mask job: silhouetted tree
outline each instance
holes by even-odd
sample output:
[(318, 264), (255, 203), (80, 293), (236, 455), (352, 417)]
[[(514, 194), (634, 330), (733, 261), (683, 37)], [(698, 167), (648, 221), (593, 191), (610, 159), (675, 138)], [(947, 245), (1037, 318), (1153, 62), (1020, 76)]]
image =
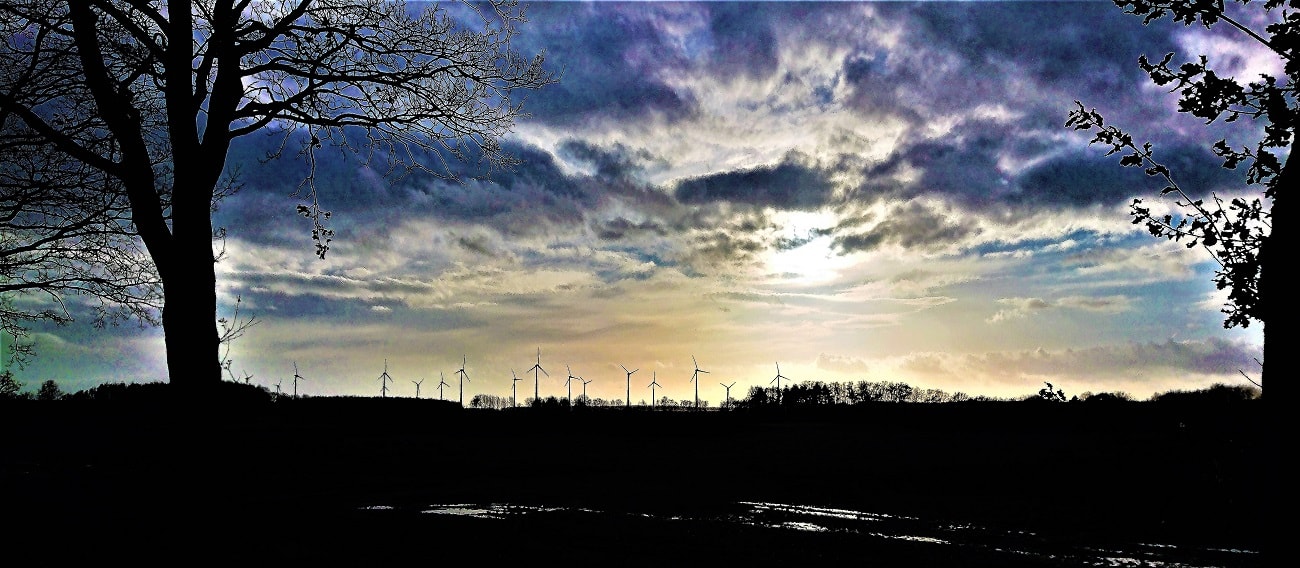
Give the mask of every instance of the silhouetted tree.
[(900, 382), (886, 382), (884, 385), (884, 395), (882, 399), (889, 402), (906, 402), (912, 397), (913, 388), (906, 383)]
[[(157, 310), (161, 305), (161, 288), (150, 260), (132, 235), (127, 200), (115, 189), (105, 192), (103, 187), (119, 187), (100, 172), (64, 155), (60, 161), (47, 155), (30, 134), (10, 127), (16, 118), (4, 110), (0, 99), (0, 333), (9, 333), (14, 339), (0, 355), (9, 363), (22, 365), (33, 352), (31, 344), (25, 341), (28, 323), (44, 320), (64, 325), (74, 319), (67, 307), (67, 296), (74, 294), (93, 299), (94, 323), (99, 326), (134, 318), (144, 325), (157, 323)], [(18, 307), (11, 299), (14, 294), (32, 297)]]
[(1116, 391), (1118, 392), (1104, 392), (1089, 394), (1082, 397), (1082, 401), (1091, 404), (1107, 404), (1121, 402), (1130, 402), (1134, 399), (1128, 393)]
[(750, 408), (761, 408), (766, 406), (771, 402), (765, 388), (758, 386), (751, 386), (746, 396), (742, 401), (745, 407)]
[[(515, 0), (468, 4), (481, 20), (471, 26), (459, 22), (439, 8), (410, 11), (403, 2), (380, 0), (183, 1), (139, 0), (8, 0), (0, 5), (0, 138), (14, 145), (30, 163), (24, 171), (77, 174), (57, 182), (70, 188), (69, 196), (91, 196), (91, 219), (129, 222), (148, 254), (162, 287), (161, 321), (165, 335), (170, 382), (187, 390), (215, 388), (221, 381), (213, 241), (225, 232), (213, 226), (211, 214), (218, 201), (238, 186), (225, 164), (233, 140), (274, 126), (284, 145), (297, 144), (310, 173), (299, 187), (297, 211), (311, 221), (317, 256), (325, 257), (333, 234), (315, 189), (316, 154), (328, 145), (359, 154), (384, 156), (389, 171), (403, 174), (417, 169), (445, 177), (458, 177), (448, 160), (472, 161), (483, 167), (482, 175), (518, 163), (498, 143), (523, 110), (513, 95), (519, 89), (537, 89), (558, 79), (543, 68), (542, 54), (526, 59), (510, 47), (516, 24), (526, 20)], [(79, 217), (77, 203), (63, 203), (69, 222)], [(12, 177), (22, 191), (45, 182)], [(58, 267), (84, 277), (80, 263)]]
[[(1137, 62), (1154, 83), (1180, 93), (1179, 110), (1210, 122), (1222, 119), (1228, 123), (1244, 118), (1264, 121), (1263, 137), (1251, 146), (1234, 149), (1223, 138), (1213, 145), (1213, 151), (1230, 170), (1247, 163), (1246, 182), (1262, 187), (1259, 197), (1235, 197), (1226, 201), (1215, 193), (1201, 198), (1202, 188), (1180, 186), (1175, 173), (1158, 159), (1150, 143), (1137, 144), (1129, 133), (1105, 123), (1102, 115), (1076, 101), (1078, 108), (1070, 113), (1066, 126), (1096, 132), (1092, 142), (1109, 147), (1108, 155), (1121, 153), (1120, 165), (1140, 167), (1166, 185), (1160, 195), (1173, 195), (1177, 211), (1171, 214), (1154, 213), (1139, 197), (1130, 205), (1134, 224), (1144, 224), (1153, 236), (1184, 242), (1190, 248), (1200, 246), (1219, 264), (1213, 280), (1218, 288), (1230, 291), (1224, 327), (1247, 326), (1255, 320), (1264, 328), (1264, 351), (1281, 370), (1292, 368), (1278, 344), (1278, 325), (1286, 301), (1275, 284), (1266, 284), (1265, 268), (1287, 253), (1283, 240), (1275, 240), (1281, 189), (1295, 185), (1295, 168), (1289, 167), (1295, 153), (1295, 130), (1300, 111), (1297, 105), (1297, 81), (1300, 77), (1300, 62), (1295, 59), (1300, 40), (1300, 14), (1293, 11), (1297, 4), (1276, 0), (1256, 1), (1262, 21), (1277, 20), (1262, 30), (1252, 29), (1225, 13), (1225, 2), (1198, 0), (1112, 0), (1127, 13), (1142, 16), (1144, 25), (1165, 17), (1185, 25), (1229, 25), (1274, 53), (1285, 63), (1283, 78), (1262, 74), (1257, 81), (1245, 84), (1234, 78), (1219, 76), (1212, 67), (1236, 58), (1238, 54), (1201, 54), (1196, 60), (1171, 67), (1173, 52), (1153, 63), (1144, 56)], [(1270, 282), (1278, 269), (1269, 267)], [(1281, 222), (1287, 235), (1289, 221)], [(1262, 368), (1258, 385), (1263, 386)], [(1245, 6), (1250, 0), (1236, 0)]]
[(500, 410), (511, 406), (511, 401), (508, 397), (486, 394), (475, 394), (468, 405), (472, 408), (491, 409)]
[(1235, 403), (1254, 400), (1259, 398), (1261, 394), (1260, 389), (1245, 385), (1229, 385), (1221, 383), (1217, 383), (1207, 388), (1193, 391), (1175, 390), (1157, 394), (1150, 399), (1155, 402), (1166, 403)]
[(63, 397), (63, 391), (54, 380), (48, 379), (41, 384), (36, 394), (37, 400), (48, 401), (58, 400)]
[(0, 399), (8, 399), (17, 398), (22, 385), (14, 377), (11, 371), (7, 369), (0, 374)]
[(1044, 382), (1046, 386), (1038, 391), (1037, 395), (1037, 399), (1053, 402), (1067, 402), (1068, 399), (1062, 389), (1054, 389), (1053, 385), (1049, 382)]

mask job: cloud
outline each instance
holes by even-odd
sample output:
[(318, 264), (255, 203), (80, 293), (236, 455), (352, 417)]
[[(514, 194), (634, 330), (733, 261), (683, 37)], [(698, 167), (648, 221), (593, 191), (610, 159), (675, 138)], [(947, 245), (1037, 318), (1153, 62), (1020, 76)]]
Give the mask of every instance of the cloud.
[[(881, 220), (877, 221), (864, 231), (835, 231), (834, 243), (841, 254), (871, 251), (883, 246), (894, 245), (907, 249), (931, 250), (946, 249), (957, 243), (961, 243), (982, 232), (977, 223), (971, 219), (936, 210), (922, 203), (915, 201), (892, 206)], [(859, 224), (859, 220), (851, 220), (847, 223), (850, 227)]]
[(1190, 279), (1195, 275), (1194, 266), (1207, 260), (1202, 251), (1188, 249), (1184, 246), (1169, 241), (1156, 241), (1144, 245), (1104, 246), (1090, 247), (1066, 254), (1061, 260), (1061, 266), (1070, 271), (1071, 276), (1098, 284), (1105, 283), (1111, 285), (1121, 282), (1133, 284)]
[(961, 56), (976, 71), (993, 69), (1004, 63), (1014, 63), (1027, 74), (1046, 84), (1058, 84), (1068, 81), (1094, 85), (1124, 93), (1132, 92), (1147, 79), (1136, 65), (1132, 53), (1147, 50), (1157, 54), (1175, 50), (1172, 30), (1153, 26), (1142, 26), (1139, 19), (1109, 5), (1075, 2), (1047, 7), (1033, 4), (1003, 3), (976, 6), (963, 4), (917, 4), (910, 10), (917, 35), (931, 44)]
[(827, 173), (808, 163), (808, 156), (793, 151), (777, 164), (694, 177), (679, 181), (674, 190), (675, 197), (685, 204), (721, 202), (776, 207), (784, 209), (814, 209), (826, 204), (832, 195), (834, 187)]
[(899, 367), (919, 376), (942, 382), (963, 376), (969, 383), (1008, 384), (1024, 384), (1026, 389), (1036, 389), (1042, 379), (1050, 380), (1069, 391), (1071, 383), (1078, 386), (1075, 390), (1104, 390), (1118, 386), (1136, 389), (1144, 386), (1156, 392), (1199, 381), (1205, 384), (1229, 376), (1238, 376), (1238, 369), (1257, 369), (1258, 346), (1243, 342), (1212, 338), (1203, 340), (1151, 342), (1132, 342), (1075, 349), (1047, 350), (1001, 351), (976, 354), (918, 353), (907, 356)]
[(582, 140), (566, 139), (560, 143), (557, 149), (559, 155), (590, 165), (594, 170), (594, 175), (599, 178), (613, 180), (627, 179), (645, 170), (644, 164), (663, 161), (644, 149), (633, 149), (621, 143), (616, 143), (607, 149)]
[(815, 364), (817, 368), (838, 373), (853, 374), (866, 374), (869, 370), (868, 365), (862, 360), (854, 357), (831, 355), (821, 352), (818, 356)]
[(1052, 303), (1040, 298), (1003, 298), (998, 300), (999, 304), (1011, 306), (1008, 308), (997, 312), (987, 320), (990, 323), (996, 323), (1013, 319), (1017, 319), (1026, 317), (1030, 314), (1039, 311), (1049, 309), (1054, 306)]
[(758, 4), (734, 3), (707, 3), (709, 15), (709, 45), (705, 50), (708, 56), (710, 71), (725, 76), (743, 73), (751, 78), (761, 77), (772, 73), (778, 68), (778, 43), (775, 27), (780, 19), (781, 7)]
[(1102, 297), (1069, 296), (1053, 300), (1047, 300), (1040, 298), (999, 298), (998, 303), (1010, 307), (998, 311), (987, 319), (987, 323), (997, 323), (1015, 319), (1021, 319), (1047, 310), (1063, 308), (1103, 313), (1119, 313), (1133, 309), (1132, 299), (1122, 294)]
[(691, 243), (692, 249), (686, 258), (686, 263), (695, 270), (703, 273), (714, 274), (721, 272), (731, 272), (738, 267), (755, 262), (767, 246), (761, 239), (749, 236), (742, 232), (732, 232), (724, 230), (702, 232), (694, 236)]
[(526, 52), (545, 50), (548, 60), (562, 70), (562, 81), (529, 95), (526, 106), (531, 120), (553, 125), (576, 126), (599, 120), (627, 121), (659, 118), (672, 122), (695, 115), (696, 103), (689, 95), (673, 89), (658, 77), (660, 70), (689, 63), (690, 55), (679, 42), (674, 32), (695, 17), (693, 13), (647, 4), (604, 4), (597, 6), (584, 3), (544, 2), (528, 7), (529, 23), (519, 28), (521, 32), (515, 43)]
[(1064, 308), (1076, 309), (1095, 312), (1108, 313), (1117, 313), (1129, 311), (1133, 308), (1131, 298), (1121, 295), (1114, 295), (1102, 297), (1070, 296), (1057, 299), (1057, 305)]
[(617, 217), (611, 220), (593, 222), (593, 228), (596, 232), (598, 238), (605, 240), (619, 240), (632, 235), (649, 233), (663, 237), (667, 235), (667, 230), (664, 225), (652, 220), (647, 220), (639, 222), (633, 222), (623, 217)]
[[(1165, 184), (1164, 179), (1147, 176), (1141, 168), (1119, 166), (1116, 156), (1105, 156), (1094, 147), (1088, 152), (1069, 152), (1047, 159), (1026, 170), (1014, 180), (1017, 190), (1011, 197), (1013, 202), (1031, 204), (1084, 206), (1096, 203), (1105, 204), (1127, 202), (1136, 197), (1154, 197)], [(1171, 169), (1179, 185), (1195, 196), (1203, 196), (1215, 191), (1234, 190), (1245, 185), (1244, 172), (1224, 169), (1220, 159), (1213, 155), (1207, 147), (1178, 143), (1154, 149), (1156, 159)]]

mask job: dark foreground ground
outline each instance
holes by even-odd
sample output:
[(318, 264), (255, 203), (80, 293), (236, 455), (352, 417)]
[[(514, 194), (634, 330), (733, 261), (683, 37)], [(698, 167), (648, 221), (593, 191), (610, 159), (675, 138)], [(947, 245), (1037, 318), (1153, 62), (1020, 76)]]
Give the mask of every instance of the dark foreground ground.
[[(673, 565), (1068, 566), (1094, 565), (1261, 566), (1270, 507), (1258, 488), (1272, 460), (1265, 452), (1258, 404), (1173, 407), (1137, 402), (1107, 406), (986, 402), (961, 405), (887, 405), (800, 414), (596, 412), (464, 411), (426, 399), (319, 399), (199, 408), (97, 401), (0, 406), (0, 486), (6, 558), (40, 560), (287, 561), (338, 564), (461, 559), (492, 565), (528, 560), (590, 565)], [(516, 512), (478, 517), (445, 513), (452, 504)], [(851, 513), (804, 514), (753, 503), (830, 507)]]

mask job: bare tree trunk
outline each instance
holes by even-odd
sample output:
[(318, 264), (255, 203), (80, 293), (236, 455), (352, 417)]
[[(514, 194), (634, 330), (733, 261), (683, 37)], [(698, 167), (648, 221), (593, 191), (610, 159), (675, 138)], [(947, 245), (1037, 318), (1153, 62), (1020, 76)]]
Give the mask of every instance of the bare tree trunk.
[[(1282, 404), (1289, 404), (1292, 387), (1289, 380), (1270, 383), (1273, 390), (1264, 395), (1264, 375), (1267, 368), (1285, 372), (1291, 370), (1290, 349), (1283, 349), (1280, 339), (1285, 315), (1281, 315), (1285, 300), (1273, 290), (1286, 290), (1266, 284), (1266, 276), (1283, 273), (1270, 266), (1270, 262), (1285, 261), (1284, 251), (1290, 250), (1288, 220), (1279, 224), (1278, 219), (1285, 217), (1284, 209), (1290, 197), (1284, 197), (1295, 183), (1295, 174), (1292, 168), (1296, 147), (1295, 142), (1274, 186), (1270, 235), (1261, 244), (1258, 258), (1260, 269), (1257, 285), (1259, 316), (1263, 338), (1263, 364), (1259, 371), (1259, 383), (1265, 416), (1265, 430), (1261, 434), (1263, 446), (1270, 454), (1261, 473), (1263, 493), (1272, 496), (1271, 502), (1280, 503), (1285, 497), (1282, 490), (1283, 472), (1292, 470), (1281, 463), (1281, 457), (1292, 450), (1283, 431), (1284, 420)], [(1275, 555), (1282, 552), (1272, 539), (1265, 539), (1262, 554)], [(1282, 391), (1277, 390), (1279, 385), (1283, 387)], [(1285, 228), (1278, 232), (1278, 226)]]
[(211, 235), (202, 239), (191, 238), (189, 243), (178, 242), (178, 246), (171, 251), (173, 269), (162, 275), (165, 301), (162, 316), (168, 367), (169, 382), (181, 390), (189, 392), (202, 391), (220, 383), (222, 374), (219, 358), (219, 337), (216, 326), (216, 311), (215, 270), (211, 255)]
[[(71, 2), (68, 8), (86, 83), (108, 128), (118, 138), (120, 161), (106, 168), (122, 180), (130, 201), (132, 221), (158, 271), (164, 289), (163, 323), (170, 383), (187, 392), (207, 390), (222, 381), (216, 317), (215, 270), (212, 249), (211, 201), (229, 148), (230, 135), (210, 135), (208, 143), (200, 144), (192, 100), (192, 25), (188, 3), (177, 1), (169, 5), (172, 18), (166, 31), (173, 38), (186, 38), (169, 43), (164, 61), (169, 87), (165, 93), (173, 169), (169, 227), (166, 206), (160, 197), (153, 162), (142, 133), (143, 123), (126, 87), (118, 84), (104, 64), (104, 51), (97, 33), (98, 16), (89, 3)], [(209, 107), (212, 128), (228, 123), (229, 110), (238, 100), (228, 93)]]
[[(1259, 318), (1263, 335), (1264, 366), (1259, 370), (1259, 385), (1263, 391), (1265, 369), (1271, 360), (1272, 368), (1286, 370), (1291, 366), (1287, 351), (1282, 349), (1278, 339), (1281, 321), (1277, 315), (1281, 306), (1273, 288), (1266, 283), (1266, 277), (1275, 274), (1269, 263), (1285, 259), (1277, 252), (1289, 250), (1288, 222), (1279, 223), (1277, 219), (1286, 217), (1284, 211), (1288, 198), (1284, 197), (1295, 183), (1295, 168), (1291, 168), (1296, 148), (1295, 142), (1274, 186), (1269, 235), (1261, 244), (1258, 259), (1260, 270), (1257, 286)], [(1270, 413), (1276, 415), (1271, 409), (1279, 401), (1289, 400), (1290, 385), (1284, 382), (1282, 391), (1277, 391), (1278, 384), (1274, 383), (1265, 403)], [(1283, 227), (1282, 231), (1277, 230), (1279, 226)], [(1269, 326), (1270, 321), (1275, 325)]]

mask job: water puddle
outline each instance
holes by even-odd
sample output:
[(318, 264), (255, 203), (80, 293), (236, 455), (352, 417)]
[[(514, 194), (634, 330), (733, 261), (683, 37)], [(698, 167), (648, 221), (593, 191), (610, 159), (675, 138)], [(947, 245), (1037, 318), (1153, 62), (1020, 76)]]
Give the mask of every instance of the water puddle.
[[(560, 507), (495, 503), (467, 503), (433, 504), (415, 508), (419, 513), (496, 520), (538, 516), (547, 523), (563, 518), (548, 514), (576, 515), (598, 522), (619, 522), (619, 518), (634, 518), (675, 523), (730, 523), (780, 531), (808, 533), (832, 533), (842, 537), (907, 541), (938, 546), (977, 549), (1039, 558), (1068, 565), (1122, 568), (1135, 567), (1170, 568), (1219, 568), (1245, 566), (1258, 559), (1258, 552), (1249, 550), (1184, 547), (1158, 543), (1135, 543), (1124, 546), (1091, 547), (1077, 544), (1055, 542), (1032, 531), (999, 529), (968, 523), (941, 522), (914, 517), (810, 505), (741, 501), (720, 512), (715, 510), (707, 514), (686, 512), (652, 513), (629, 511), (608, 511), (583, 507)], [(361, 508), (372, 511), (393, 511), (395, 506), (380, 504)]]

